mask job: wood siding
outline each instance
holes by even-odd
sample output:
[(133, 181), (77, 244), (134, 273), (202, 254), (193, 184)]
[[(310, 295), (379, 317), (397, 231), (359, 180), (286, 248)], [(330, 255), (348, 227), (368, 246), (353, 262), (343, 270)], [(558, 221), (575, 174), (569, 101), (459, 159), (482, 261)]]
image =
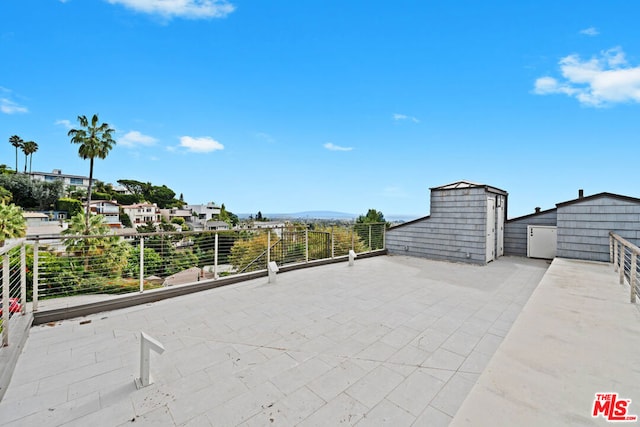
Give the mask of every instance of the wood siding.
[(551, 210), (542, 212), (535, 214), (513, 219), (508, 221), (505, 226), (504, 247), (505, 255), (527, 257), (527, 226), (532, 225), (557, 226), (557, 209)]
[(485, 188), (464, 188), (466, 189), (432, 190), (431, 195), (431, 215), (421, 220), (389, 229), (386, 236), (386, 245), (390, 254), (415, 256), (443, 260), (455, 261), (479, 264), (485, 264), (487, 196), (496, 197), (496, 194), (487, 192)]
[(558, 227), (557, 242), (557, 256), (561, 257), (605, 262), (609, 261), (609, 232), (613, 231), (637, 246), (640, 245), (640, 204), (613, 197), (603, 197), (594, 199), (576, 202), (558, 207), (557, 222)]

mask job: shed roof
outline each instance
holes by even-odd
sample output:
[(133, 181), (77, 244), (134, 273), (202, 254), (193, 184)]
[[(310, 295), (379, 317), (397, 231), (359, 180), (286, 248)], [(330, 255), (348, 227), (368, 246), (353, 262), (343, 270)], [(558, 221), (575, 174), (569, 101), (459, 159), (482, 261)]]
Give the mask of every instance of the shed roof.
[(487, 185), (464, 180), (462, 180), (436, 187), (429, 188), (433, 191), (458, 189), (479, 188), (483, 188), (492, 192), (500, 193), (505, 195), (509, 194), (507, 192), (501, 189)]

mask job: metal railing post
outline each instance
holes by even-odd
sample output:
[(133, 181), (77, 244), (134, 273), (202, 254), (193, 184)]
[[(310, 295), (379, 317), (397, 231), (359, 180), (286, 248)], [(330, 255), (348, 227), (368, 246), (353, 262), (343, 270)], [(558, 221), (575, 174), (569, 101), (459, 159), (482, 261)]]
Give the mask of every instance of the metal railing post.
[(308, 228), (306, 228), (305, 231), (305, 262), (309, 263), (309, 245), (308, 232)]
[(26, 293), (26, 244), (27, 243), (23, 242), (20, 248), (20, 294), (21, 314), (26, 314), (26, 302), (27, 298)]
[(331, 257), (332, 259), (335, 257), (335, 253), (334, 236), (334, 227), (332, 227), (331, 230)]
[(382, 248), (380, 249), (385, 249), (386, 247), (386, 225), (384, 222), (382, 225), (382, 238), (383, 236)]
[(33, 248), (33, 265), (32, 302), (32, 311), (37, 313), (38, 309), (38, 299), (39, 277), (39, 239), (36, 239)]
[(618, 272), (618, 243), (616, 239), (614, 242), (614, 256), (613, 261), (614, 267), (614, 271)]
[(631, 256), (630, 279), (630, 303), (636, 303), (636, 297), (637, 291), (636, 287), (637, 279), (637, 254), (633, 251)]
[(625, 266), (625, 256), (626, 248), (621, 244), (620, 250), (619, 253), (619, 282), (620, 284), (624, 284)]
[(268, 230), (267, 243), (267, 264), (268, 266), (270, 261), (271, 243), (271, 230)]
[(140, 248), (139, 269), (140, 269), (139, 274), (139, 279), (140, 293), (144, 293), (144, 237), (141, 236), (140, 239), (139, 250)]
[(216, 231), (214, 239), (214, 270), (213, 272), (214, 280), (218, 278), (218, 272), (217, 274), (218, 268), (218, 249), (219, 245), (218, 234)]
[(372, 250), (372, 226), (373, 225), (369, 224), (369, 252), (373, 251)]
[(2, 265), (3, 269), (2, 273), (2, 304), (3, 308), (2, 319), (2, 346), (4, 347), (8, 346), (9, 319), (10, 315), (10, 309), (9, 296), (10, 288), (9, 284), (10, 278), (10, 273), (9, 250), (6, 253), (2, 255)]

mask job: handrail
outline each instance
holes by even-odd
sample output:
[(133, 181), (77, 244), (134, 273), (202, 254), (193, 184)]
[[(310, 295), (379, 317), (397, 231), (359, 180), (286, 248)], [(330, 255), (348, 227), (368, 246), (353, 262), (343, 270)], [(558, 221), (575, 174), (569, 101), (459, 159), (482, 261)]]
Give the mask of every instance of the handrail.
[[(614, 266), (614, 270), (619, 272), (619, 283), (623, 285), (626, 278), (630, 286), (630, 302), (635, 304), (637, 296), (640, 292), (640, 275), (638, 259), (640, 255), (640, 248), (632, 243), (613, 232), (609, 232), (610, 248), (610, 261)], [(627, 251), (630, 258), (627, 263)]]

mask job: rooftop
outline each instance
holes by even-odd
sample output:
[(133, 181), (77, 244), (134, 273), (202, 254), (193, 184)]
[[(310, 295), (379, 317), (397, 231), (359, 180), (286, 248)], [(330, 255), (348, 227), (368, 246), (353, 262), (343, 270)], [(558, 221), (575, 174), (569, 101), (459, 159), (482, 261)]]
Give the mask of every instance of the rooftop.
[[(357, 260), (353, 268), (341, 263), (280, 273), (275, 284), (261, 278), (172, 299), (32, 328), (4, 399), (0, 403), (0, 425), (129, 425), (133, 422), (177, 426), (240, 425), (440, 425), (457, 424), (484, 425), (473, 420), (534, 425), (598, 423), (589, 415), (595, 392), (619, 391), (623, 398), (640, 399), (637, 349), (640, 338), (640, 315), (609, 265), (556, 259), (550, 269), (547, 261), (505, 256), (483, 267), (399, 256), (380, 256)], [(140, 331), (157, 339), (167, 348), (163, 355), (151, 354), (151, 373), (155, 383), (137, 390), (133, 380), (139, 376)], [(548, 409), (534, 404), (544, 401), (563, 407), (565, 418), (535, 417)], [(609, 347), (600, 343), (623, 329)]]

